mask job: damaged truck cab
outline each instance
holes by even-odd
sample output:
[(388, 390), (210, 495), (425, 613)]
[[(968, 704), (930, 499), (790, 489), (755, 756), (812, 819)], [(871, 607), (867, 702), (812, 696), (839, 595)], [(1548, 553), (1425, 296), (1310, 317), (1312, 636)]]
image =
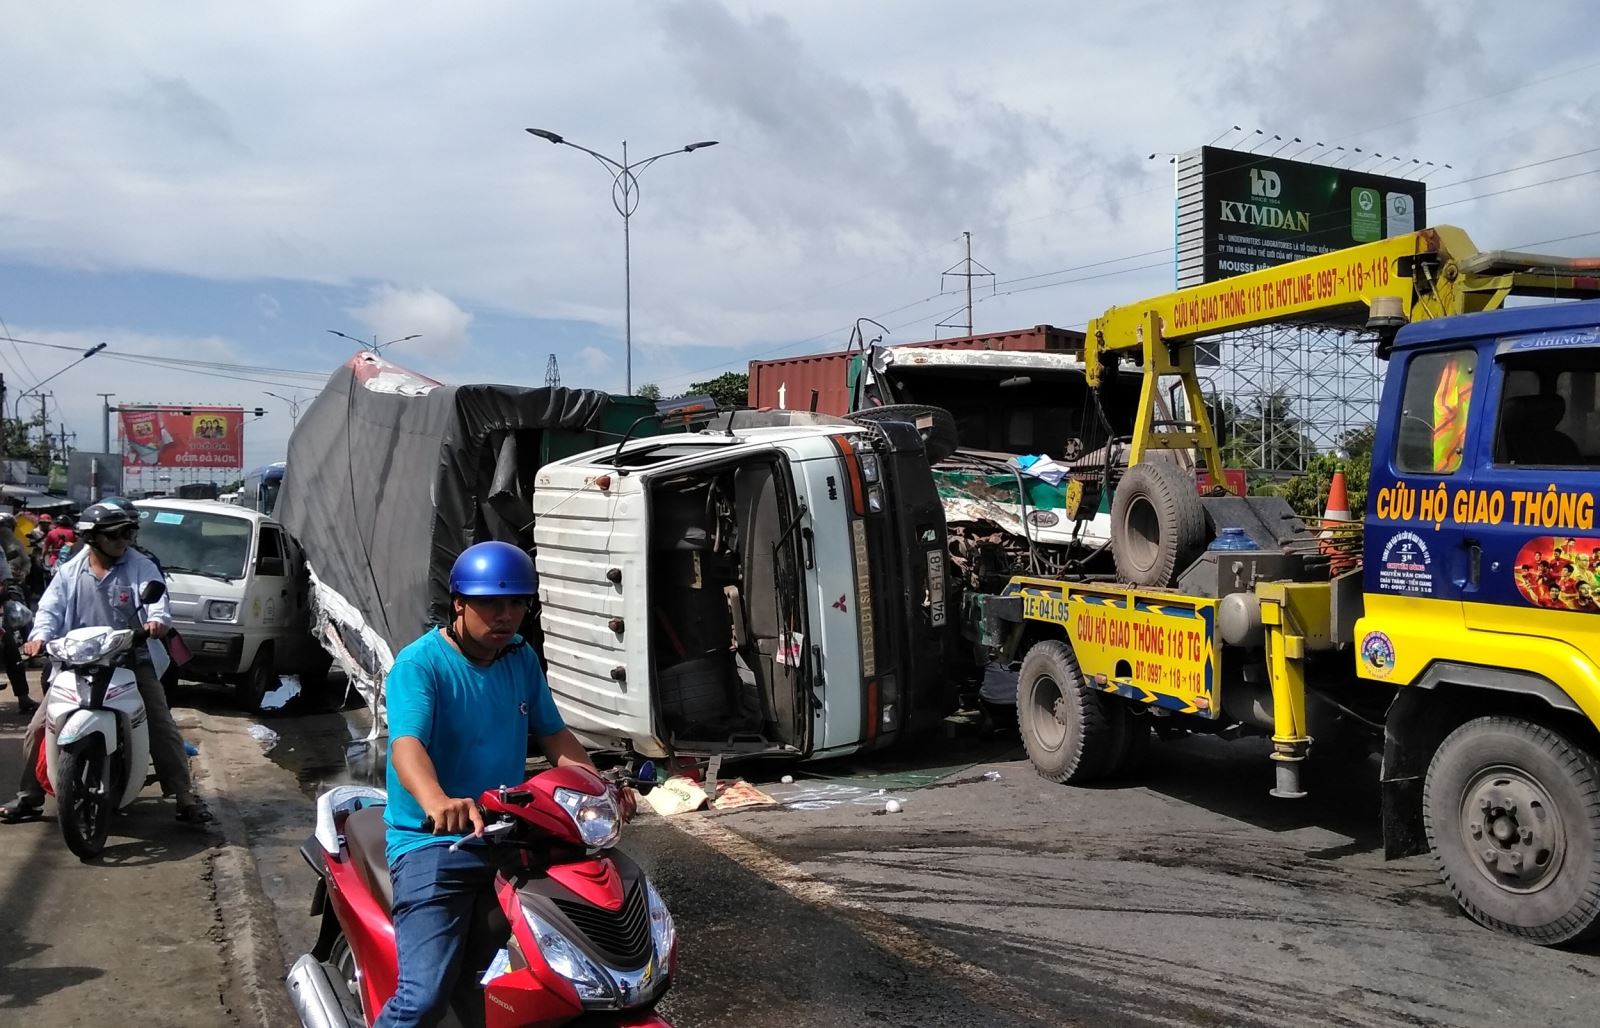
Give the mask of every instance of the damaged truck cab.
[(568, 725), (592, 743), (659, 757), (674, 753), (781, 754), (807, 759), (879, 748), (938, 724), (953, 703), (940, 668), (946, 621), (945, 522), (917, 428), (908, 422), (861, 424), (822, 416), (739, 411), (705, 431), (639, 440), (558, 461), (541, 468), (532, 494), (548, 680)]

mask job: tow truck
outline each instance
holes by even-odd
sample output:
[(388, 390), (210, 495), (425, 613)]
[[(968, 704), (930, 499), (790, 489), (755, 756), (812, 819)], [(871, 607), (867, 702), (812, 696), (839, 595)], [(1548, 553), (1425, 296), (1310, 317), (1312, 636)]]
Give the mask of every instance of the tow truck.
[[(1018, 666), (1018, 727), (1039, 775), (1075, 785), (1133, 772), (1158, 736), (1200, 733), (1270, 737), (1274, 797), (1303, 798), (1302, 764), (1314, 749), (1380, 751), (1383, 841), (1388, 858), (1429, 851), (1462, 910), (1482, 925), (1547, 946), (1600, 936), (1600, 538), (1594, 519), (1600, 474), (1600, 261), (1477, 249), (1461, 229), (1435, 227), (1115, 307), (1088, 324), (1085, 357), (1090, 384), (1108, 387), (1126, 363), (1143, 367), (1143, 385), (1127, 445), (1072, 465), (1067, 515), (1087, 520), (1110, 495), (1112, 566), (1102, 574), (1012, 576), (998, 593), (969, 592), (963, 599), (962, 631), (996, 660)], [(1356, 523), (1306, 523), (1280, 497), (1232, 495), (1195, 367), (1196, 341), (1252, 326), (1296, 320), (1366, 329), (1386, 362), (1365, 517)], [(1172, 455), (1186, 450), (1209, 475), (1205, 495)], [(1174, 379), (1187, 401), (1181, 413), (1161, 402)], [(1571, 301), (1505, 308), (1512, 296)]]

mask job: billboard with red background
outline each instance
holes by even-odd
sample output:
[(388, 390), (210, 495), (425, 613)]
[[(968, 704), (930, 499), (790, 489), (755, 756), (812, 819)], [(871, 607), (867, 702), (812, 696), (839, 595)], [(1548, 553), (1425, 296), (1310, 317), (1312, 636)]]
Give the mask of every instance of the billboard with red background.
[(128, 468), (150, 467), (169, 468), (243, 468), (242, 428), (244, 411), (239, 407), (124, 407), (119, 410), (124, 466)]

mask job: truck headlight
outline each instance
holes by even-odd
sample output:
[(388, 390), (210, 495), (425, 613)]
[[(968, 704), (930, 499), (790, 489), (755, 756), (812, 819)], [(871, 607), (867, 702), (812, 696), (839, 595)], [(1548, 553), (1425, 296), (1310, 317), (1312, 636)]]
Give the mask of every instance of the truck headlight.
[(868, 486), (866, 493), (868, 510), (873, 513), (881, 513), (884, 508), (884, 495), (881, 487), (877, 485)]
[(863, 479), (870, 484), (880, 481), (880, 459), (878, 455), (864, 452), (857, 455)]
[(207, 605), (205, 616), (205, 620), (216, 621), (233, 621), (236, 616), (239, 604), (235, 601), (210, 600)]

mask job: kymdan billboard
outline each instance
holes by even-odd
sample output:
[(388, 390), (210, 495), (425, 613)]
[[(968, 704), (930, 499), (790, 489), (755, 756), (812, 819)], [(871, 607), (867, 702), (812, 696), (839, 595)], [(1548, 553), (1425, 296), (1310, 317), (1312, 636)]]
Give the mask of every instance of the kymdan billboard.
[(1177, 285), (1184, 287), (1268, 268), (1303, 258), (1408, 233), (1425, 227), (1425, 185), (1421, 182), (1213, 147), (1201, 147), (1178, 158)]

